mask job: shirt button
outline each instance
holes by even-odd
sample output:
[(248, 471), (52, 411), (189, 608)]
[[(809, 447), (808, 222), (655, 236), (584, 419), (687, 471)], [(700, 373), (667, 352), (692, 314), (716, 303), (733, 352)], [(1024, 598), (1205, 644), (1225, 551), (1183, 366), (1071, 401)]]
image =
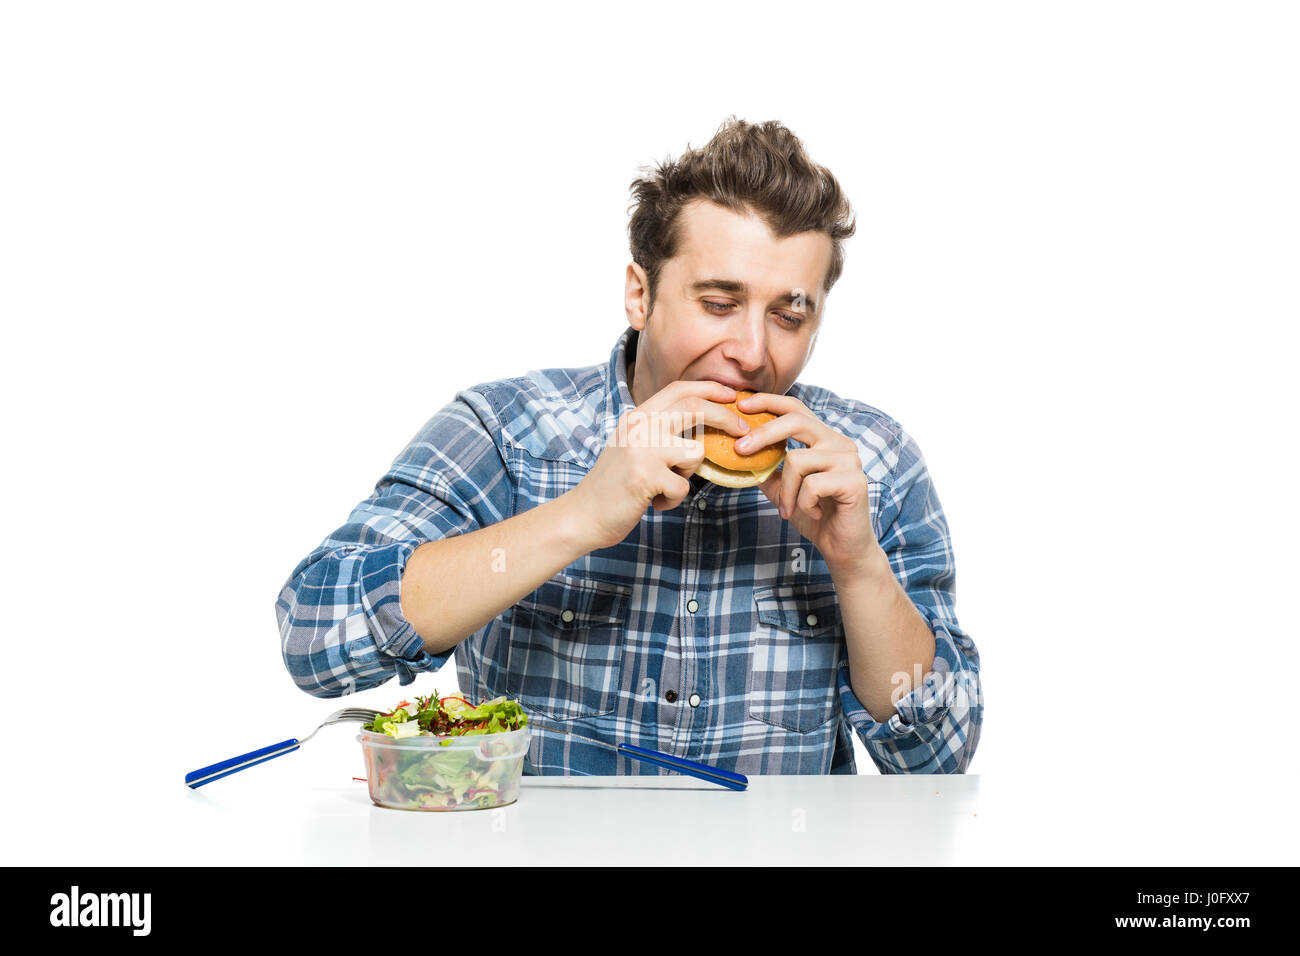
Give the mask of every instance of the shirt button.
[(561, 616), (562, 622), (569, 623), (574, 620), (575, 615), (573, 611), (569, 609), (567, 609), (562, 612)]
[(818, 622), (818, 618), (816, 614), (808, 614), (806, 618), (806, 622), (809, 627), (816, 626)]
[(693, 692), (688, 699), (689, 705), (693, 708), (698, 707), (701, 701), (701, 699), (699, 695)]
[(678, 696), (675, 690), (668, 690), (665, 695), (665, 699), (670, 703), (676, 702)]
[(706, 510), (707, 505), (705, 500), (701, 498), (696, 498), (696, 506), (698, 510), (702, 512)]
[(698, 603), (695, 599), (691, 599), (687, 604), (687, 610), (692, 614), (697, 612), (699, 607)]

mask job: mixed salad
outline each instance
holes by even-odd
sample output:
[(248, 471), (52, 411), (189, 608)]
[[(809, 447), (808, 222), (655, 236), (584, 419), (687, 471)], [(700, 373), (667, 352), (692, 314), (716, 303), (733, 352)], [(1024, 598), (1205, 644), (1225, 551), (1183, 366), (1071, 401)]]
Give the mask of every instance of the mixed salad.
[[(383, 806), (417, 809), (472, 809), (502, 806), (517, 799), (523, 756), (521, 741), (516, 737), (497, 736), (527, 728), (528, 717), (518, 702), (501, 696), (475, 705), (459, 696), (440, 697), (434, 694), (399, 703), (391, 712), (379, 715), (370, 723), (363, 725), (363, 730), (402, 742), (396, 745), (385, 745), (383, 738), (363, 739), (372, 800)], [(475, 741), (476, 746), (457, 745), (457, 738), (488, 736), (487, 740)], [(422, 738), (427, 739), (428, 746), (409, 746)]]
[(371, 723), (363, 725), (363, 729), (399, 738), (414, 736), (426, 736), (453, 737), (514, 731), (527, 724), (527, 716), (518, 702), (501, 696), (474, 706), (462, 697), (452, 695), (442, 698), (436, 693), (426, 696), (417, 696), (414, 703), (403, 700), (391, 712), (378, 715)]

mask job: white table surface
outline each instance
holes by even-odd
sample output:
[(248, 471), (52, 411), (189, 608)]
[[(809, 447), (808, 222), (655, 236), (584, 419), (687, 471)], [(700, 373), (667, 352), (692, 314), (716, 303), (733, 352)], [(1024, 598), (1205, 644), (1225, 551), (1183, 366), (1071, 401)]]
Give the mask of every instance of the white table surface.
[(734, 792), (687, 777), (524, 778), (518, 802), (501, 809), (447, 813), (399, 811), (374, 807), (359, 777), (366, 772), (353, 733), (318, 737), (301, 750), (192, 790), (182, 783), (185, 772), (229, 754), (212, 743), (179, 743), (170, 751), (126, 761), (113, 746), (77, 751), (78, 766), (89, 767), (84, 787), (20, 758), (28, 771), (0, 805), (6, 863), (16, 865), (101, 866), (341, 865), (448, 864), (778, 864), (1295, 865), (1300, 857), (1289, 772), (1264, 768), (1212, 775), (1156, 765), (1144, 776), (1119, 768), (1109, 773), (1027, 764), (1017, 775), (893, 776), (751, 777), (748, 791)]
[(1213, 786), (1194, 779), (1137, 783), (1031, 773), (1022, 779), (964, 776), (753, 777), (747, 792), (733, 792), (685, 777), (524, 778), (518, 802), (501, 809), (446, 813), (398, 811), (373, 806), (365, 784), (329, 774), (325, 783), (312, 765), (282, 758), (191, 791), (175, 775), (156, 794), (121, 792), (113, 806), (101, 802), (80, 816), (51, 812), (59, 827), (23, 828), (10, 844), (11, 862), (74, 865), (301, 865), (502, 864), (869, 864), (1225, 865), (1292, 864), (1299, 858), (1285, 789), (1245, 778)]

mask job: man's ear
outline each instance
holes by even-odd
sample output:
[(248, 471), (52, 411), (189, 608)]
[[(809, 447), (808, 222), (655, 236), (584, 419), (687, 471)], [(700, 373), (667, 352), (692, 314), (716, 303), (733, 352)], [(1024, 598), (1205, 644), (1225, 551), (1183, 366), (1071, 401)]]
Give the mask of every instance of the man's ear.
[(625, 306), (628, 324), (638, 331), (644, 331), (649, 303), (649, 285), (646, 273), (637, 263), (631, 262), (627, 268), (625, 283)]

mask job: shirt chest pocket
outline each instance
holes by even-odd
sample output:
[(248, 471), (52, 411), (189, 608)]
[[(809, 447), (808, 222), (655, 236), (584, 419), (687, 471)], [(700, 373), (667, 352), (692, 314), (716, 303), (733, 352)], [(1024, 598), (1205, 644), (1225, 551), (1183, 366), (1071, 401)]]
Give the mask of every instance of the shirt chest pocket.
[(754, 589), (757, 624), (752, 638), (748, 696), (751, 718), (798, 733), (808, 733), (828, 723), (838, 710), (838, 673), (843, 643), (839, 607), (833, 586), (775, 586)]
[(507, 667), (507, 693), (520, 700), (525, 708), (560, 720), (609, 714), (615, 709), (622, 675), (627, 609), (631, 587), (556, 575), (512, 608), (508, 642)]

